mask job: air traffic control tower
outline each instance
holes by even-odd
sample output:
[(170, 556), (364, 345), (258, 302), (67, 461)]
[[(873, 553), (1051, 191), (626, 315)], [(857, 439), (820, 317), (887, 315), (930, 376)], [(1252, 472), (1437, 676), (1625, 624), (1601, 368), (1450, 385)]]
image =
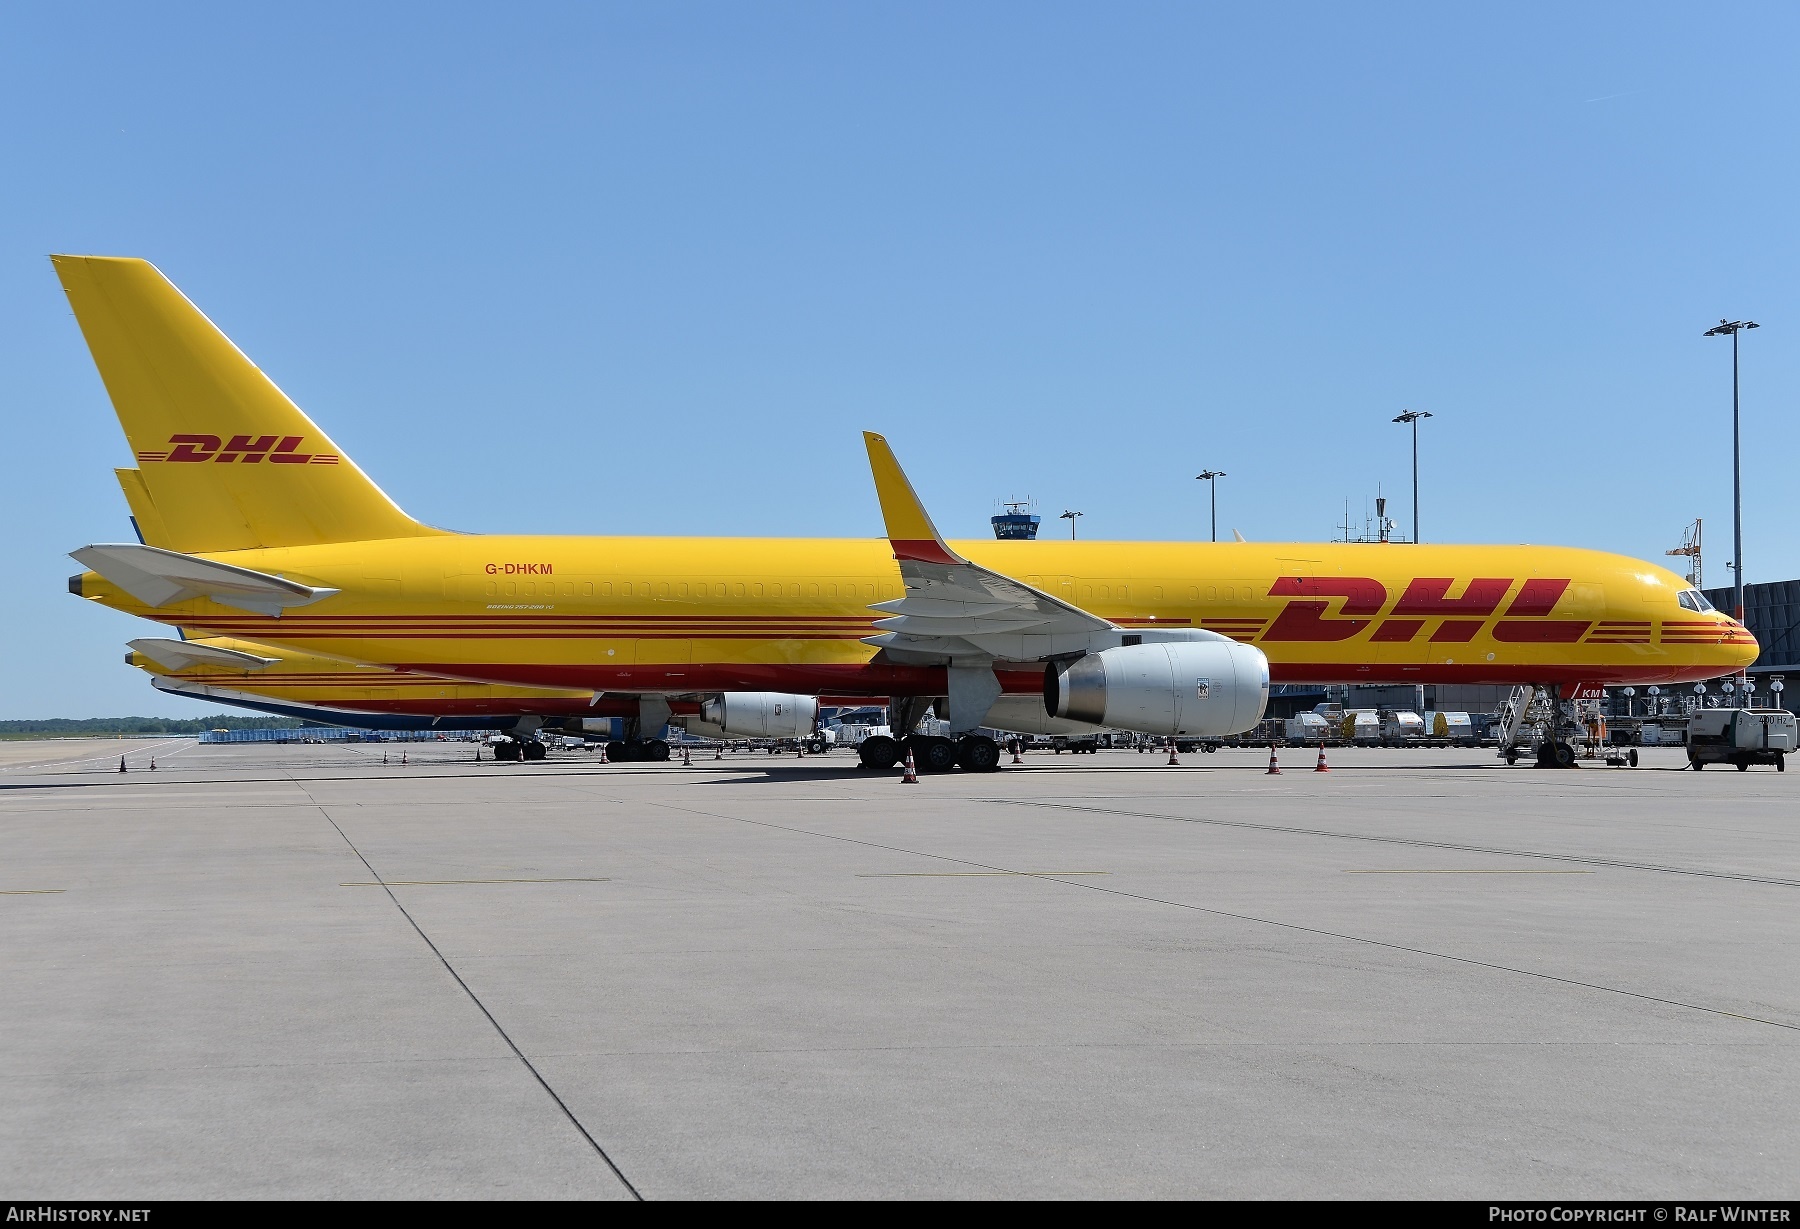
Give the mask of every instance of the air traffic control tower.
[(1035, 540), (1038, 534), (1041, 518), (1029, 511), (1030, 505), (1029, 501), (1009, 501), (1004, 504), (1006, 511), (990, 519), (996, 539), (1003, 540)]

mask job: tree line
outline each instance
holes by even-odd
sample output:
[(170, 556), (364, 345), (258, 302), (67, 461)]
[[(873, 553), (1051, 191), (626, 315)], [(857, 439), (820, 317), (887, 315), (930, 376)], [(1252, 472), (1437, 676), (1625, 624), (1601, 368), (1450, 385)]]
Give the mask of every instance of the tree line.
[(0, 720), (0, 737), (23, 735), (196, 735), (212, 729), (276, 729), (301, 728), (309, 724), (301, 719), (281, 717), (253, 717), (221, 713), (210, 716), (190, 719), (151, 717), (122, 717), (75, 719), (20, 719)]

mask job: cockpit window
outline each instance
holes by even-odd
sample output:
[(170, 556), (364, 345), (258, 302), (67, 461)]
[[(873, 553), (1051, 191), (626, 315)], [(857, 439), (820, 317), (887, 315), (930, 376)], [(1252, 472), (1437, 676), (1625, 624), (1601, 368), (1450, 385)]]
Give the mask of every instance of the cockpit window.
[(1707, 612), (1715, 609), (1705, 596), (1699, 590), (1692, 589), (1681, 592), (1678, 596), (1678, 602), (1681, 607), (1688, 610), (1698, 612)]

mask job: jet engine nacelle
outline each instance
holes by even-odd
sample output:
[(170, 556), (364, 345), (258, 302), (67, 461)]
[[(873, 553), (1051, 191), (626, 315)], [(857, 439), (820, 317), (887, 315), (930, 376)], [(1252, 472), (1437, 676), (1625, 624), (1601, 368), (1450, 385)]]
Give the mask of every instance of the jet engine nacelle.
[(815, 728), (818, 702), (815, 696), (765, 692), (726, 692), (702, 702), (700, 717), (686, 720), (687, 732), (705, 737), (762, 738), (803, 738), (811, 735)]
[(1125, 645), (1091, 653), (1045, 672), (1045, 708), (1050, 716), (1150, 734), (1220, 737), (1247, 731), (1260, 722), (1268, 699), (1269, 669), (1265, 655), (1254, 647), (1228, 641), (1176, 642)]
[(1031, 695), (1004, 695), (991, 706), (982, 723), (986, 727), (1009, 733), (1056, 735), (1082, 735), (1099, 733), (1100, 727), (1090, 723), (1074, 721), (1049, 715), (1043, 702)]

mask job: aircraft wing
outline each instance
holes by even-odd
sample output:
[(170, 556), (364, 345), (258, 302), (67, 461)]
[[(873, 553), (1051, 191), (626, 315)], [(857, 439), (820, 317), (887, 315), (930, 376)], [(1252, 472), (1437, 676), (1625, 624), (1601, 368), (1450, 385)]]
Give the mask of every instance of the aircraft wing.
[(1023, 583), (965, 560), (945, 544), (883, 436), (865, 431), (864, 437), (887, 532), (906, 590), (904, 597), (872, 605), (892, 616), (876, 621), (883, 633), (864, 639), (900, 661), (988, 658), (1034, 660), (1086, 645), (1094, 633), (1121, 630), (1110, 622)]
[(187, 641), (156, 638), (143, 638), (129, 641), (128, 646), (168, 670), (180, 671), (196, 665), (206, 665), (256, 672), (280, 661), (278, 657), (264, 657), (198, 641)]
[(71, 557), (152, 608), (203, 596), (221, 604), (277, 617), (284, 608), (306, 605), (339, 592), (330, 588), (316, 588), (280, 577), (163, 549), (134, 543), (90, 545), (69, 553)]

